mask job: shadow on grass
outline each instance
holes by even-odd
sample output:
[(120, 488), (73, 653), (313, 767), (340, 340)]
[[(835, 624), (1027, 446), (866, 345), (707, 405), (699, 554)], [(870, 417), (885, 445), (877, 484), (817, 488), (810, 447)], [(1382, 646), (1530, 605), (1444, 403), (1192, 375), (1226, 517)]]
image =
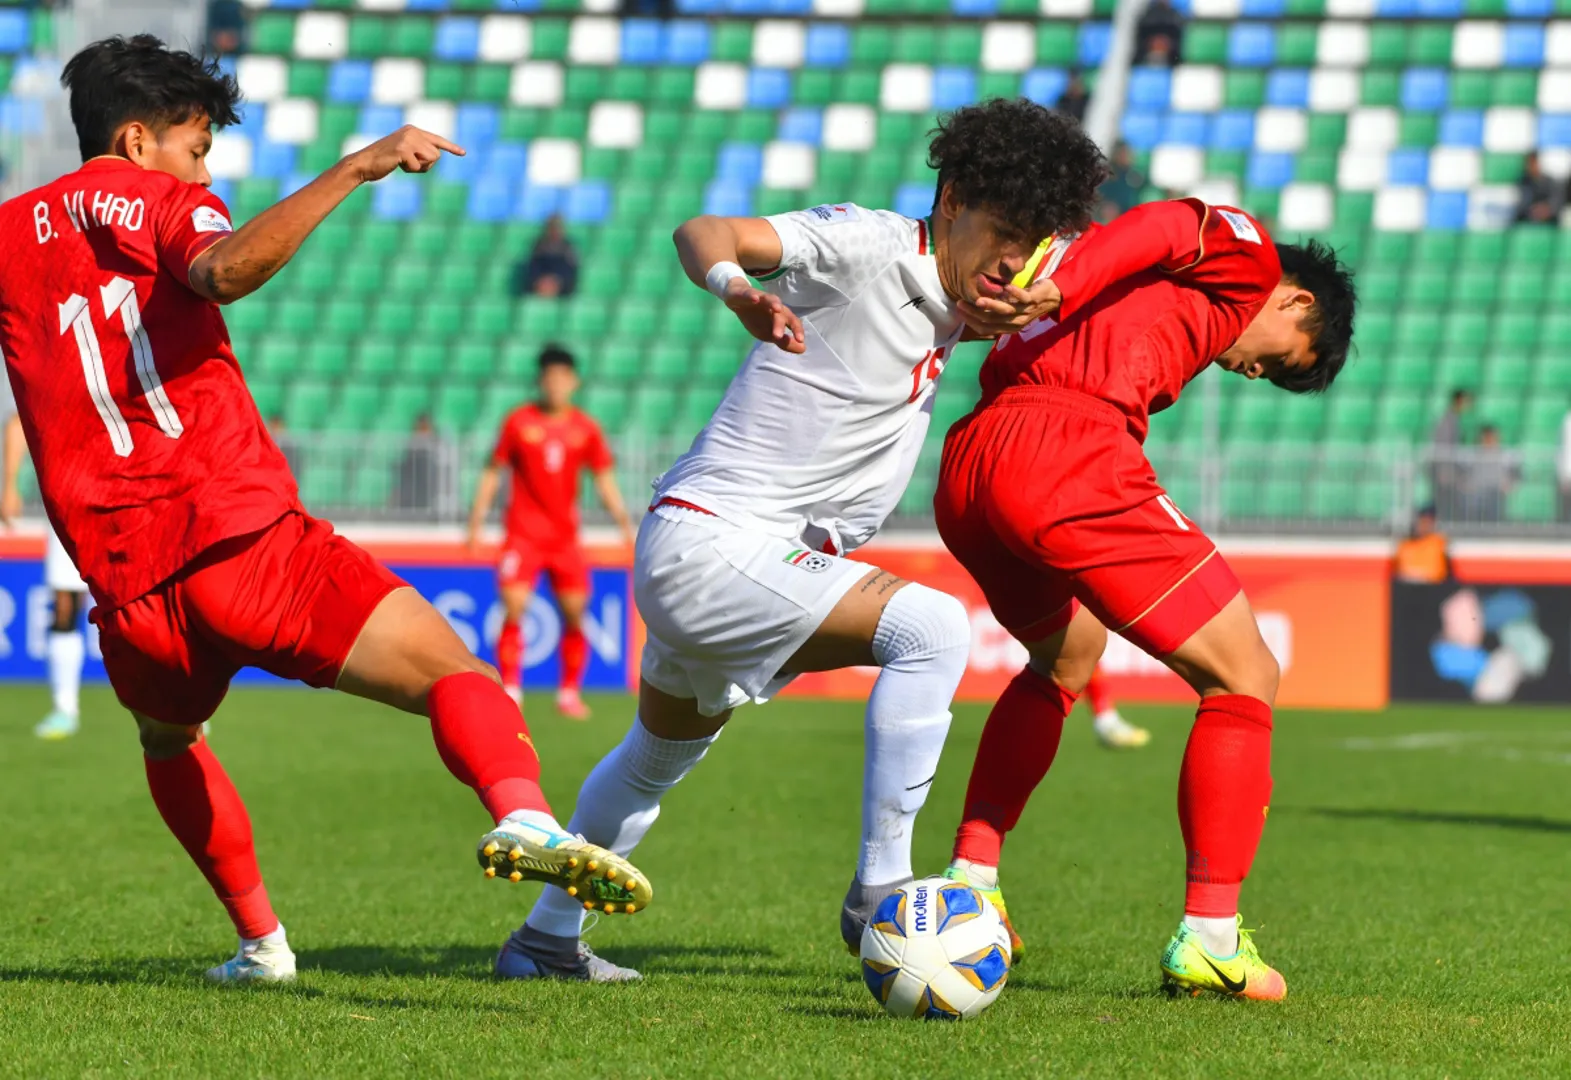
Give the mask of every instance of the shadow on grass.
[[(456, 944), (420, 947), (357, 945), (310, 949), (300, 953), (300, 967), (353, 975), (417, 976), (436, 975), (490, 981), (497, 947)], [(742, 975), (793, 977), (808, 973), (805, 969), (794, 969), (766, 962), (776, 956), (773, 950), (737, 945), (652, 944), (648, 945), (608, 945), (604, 955), (620, 965), (632, 967), (647, 975)]]
[(1272, 806), (1272, 813), (1304, 813), (1322, 817), (1347, 820), (1380, 820), (1416, 824), (1443, 824), (1486, 827), (1525, 831), (1553, 833), (1571, 833), (1571, 822), (1529, 815), (1480, 814), (1388, 808), (1348, 808), (1314, 807), (1301, 808)]
[[(0, 983), (52, 982), (81, 985), (131, 985), (156, 986), (177, 989), (206, 988), (212, 986), (202, 977), (213, 962), (213, 956), (194, 957), (130, 957), (93, 961), (70, 967), (0, 967)], [(274, 984), (221, 988), (226, 991), (279, 993), (299, 997), (318, 997), (322, 992), (306, 986)]]

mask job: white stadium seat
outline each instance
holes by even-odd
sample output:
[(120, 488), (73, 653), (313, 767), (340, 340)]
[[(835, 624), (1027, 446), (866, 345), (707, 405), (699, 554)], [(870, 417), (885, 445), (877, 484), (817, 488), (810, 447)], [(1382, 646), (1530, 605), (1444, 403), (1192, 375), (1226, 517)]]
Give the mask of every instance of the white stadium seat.
[(774, 68), (799, 68), (805, 60), (806, 28), (802, 22), (790, 20), (762, 20), (755, 26), (752, 45), (752, 62), (755, 67)]
[(615, 65), (620, 59), (621, 27), (618, 19), (596, 16), (583, 16), (572, 20), (569, 31), (568, 58), (571, 63), (581, 65)]
[(1317, 231), (1329, 228), (1334, 221), (1334, 200), (1331, 188), (1327, 185), (1319, 183), (1296, 183), (1288, 183), (1281, 189), (1277, 217), (1281, 227), (1289, 231)]
[(747, 89), (747, 70), (742, 64), (726, 62), (708, 62), (698, 65), (695, 83), (694, 101), (700, 108), (719, 110), (733, 110), (742, 108), (746, 101)]
[(293, 52), (296, 57), (306, 59), (329, 60), (340, 59), (346, 55), (348, 44), (348, 18), (340, 12), (322, 11), (307, 11), (301, 13), (295, 24)]
[(591, 146), (622, 149), (635, 148), (643, 143), (643, 110), (636, 102), (600, 101), (591, 106), (588, 122), (587, 141)]
[(530, 21), (522, 16), (502, 14), (491, 14), (482, 18), (480, 25), (478, 57), (482, 62), (499, 63), (512, 63), (526, 59), (530, 56), (532, 47), (532, 30)]
[(512, 105), (527, 108), (547, 108), (561, 105), (564, 92), (564, 74), (561, 65), (554, 61), (525, 61), (515, 65), (512, 70), (509, 92), (509, 100)]
[(933, 72), (931, 67), (925, 64), (893, 63), (883, 69), (880, 88), (880, 108), (893, 112), (926, 112), (932, 109), (933, 83)]
[(837, 151), (861, 151), (869, 149), (874, 145), (876, 136), (876, 113), (871, 106), (861, 104), (837, 103), (825, 107), (822, 120), (822, 144), (825, 149)]
[(543, 186), (568, 186), (577, 183), (581, 177), (582, 160), (580, 144), (576, 140), (560, 138), (540, 138), (532, 141), (529, 145), (526, 172), (527, 179), (531, 184)]
[(804, 189), (812, 186), (816, 177), (816, 153), (813, 146), (803, 143), (772, 141), (765, 145), (763, 155), (762, 182), (765, 187), (787, 189)]

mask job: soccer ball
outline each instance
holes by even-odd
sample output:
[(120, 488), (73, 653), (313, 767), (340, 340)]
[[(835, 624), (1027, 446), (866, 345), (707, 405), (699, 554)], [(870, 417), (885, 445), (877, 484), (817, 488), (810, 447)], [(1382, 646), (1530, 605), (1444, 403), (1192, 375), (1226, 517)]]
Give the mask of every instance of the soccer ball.
[(935, 877), (912, 882), (880, 903), (863, 934), (860, 952), (864, 981), (874, 996), (893, 1016), (954, 1020), (978, 1016), (994, 1001), (1006, 982), (1011, 961), (1009, 934), (995, 908), (975, 889), (962, 882)]

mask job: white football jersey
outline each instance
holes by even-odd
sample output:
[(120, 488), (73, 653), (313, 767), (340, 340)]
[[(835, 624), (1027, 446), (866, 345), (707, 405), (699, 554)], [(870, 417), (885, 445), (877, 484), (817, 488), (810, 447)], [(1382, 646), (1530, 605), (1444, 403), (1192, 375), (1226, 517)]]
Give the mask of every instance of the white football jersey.
[(778, 270), (760, 278), (760, 287), (777, 294), (803, 321), (806, 351), (798, 356), (761, 341), (752, 348), (714, 415), (690, 448), (655, 484), (656, 498), (681, 499), (742, 527), (802, 541), (817, 549), (846, 553), (873, 537), (906, 488), (928, 429), (933, 399), (943, 367), (964, 329), (957, 308), (940, 286), (928, 223), (886, 211), (836, 203), (768, 218), (781, 240), (782, 256)]

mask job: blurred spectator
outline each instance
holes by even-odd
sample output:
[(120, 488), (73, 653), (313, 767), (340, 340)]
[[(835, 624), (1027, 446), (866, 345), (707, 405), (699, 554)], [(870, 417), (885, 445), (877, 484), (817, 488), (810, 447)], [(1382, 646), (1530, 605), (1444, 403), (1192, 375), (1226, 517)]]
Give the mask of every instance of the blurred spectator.
[(1463, 439), (1463, 416), (1472, 407), (1473, 397), (1471, 390), (1458, 388), (1452, 391), (1450, 405), (1435, 426), (1431, 439), (1431, 478), (1433, 489), (1433, 503), (1441, 520), (1453, 520), (1459, 509), (1461, 470), (1459, 457)]
[(637, 16), (661, 18), (670, 18), (676, 13), (675, 0), (620, 0), (620, 13), (625, 16)]
[(297, 442), (288, 430), (284, 417), (278, 413), (274, 413), (265, 421), (269, 432), (285, 459), (291, 475), (298, 478), (299, 474), (299, 448)]
[(1090, 96), (1081, 73), (1077, 70), (1071, 72), (1068, 83), (1065, 90), (1054, 107), (1057, 112), (1073, 117), (1077, 121), (1083, 123)]
[(1184, 19), (1170, 0), (1151, 0), (1137, 23), (1136, 34), (1135, 65), (1173, 66), (1181, 60)]
[(1564, 201), (1564, 193), (1562, 185), (1544, 173), (1541, 168), (1538, 152), (1532, 151), (1525, 156), (1522, 178), (1519, 182), (1516, 221), (1523, 222), (1551, 223), (1557, 220)]
[(399, 509), (429, 512), (436, 507), (437, 479), (444, 451), (443, 438), (436, 430), (429, 414), (421, 414), (415, 422), (399, 466), (398, 505)]
[(578, 257), (576, 249), (566, 234), (560, 215), (553, 214), (547, 221), (527, 260), (521, 261), (515, 269), (513, 286), (515, 296), (531, 295), (548, 297), (571, 296), (576, 289), (578, 270)]
[(1556, 461), (1556, 469), (1559, 493), (1558, 512), (1558, 520), (1562, 522), (1571, 522), (1571, 410), (1563, 417), (1559, 449)]
[(1126, 142), (1120, 141), (1115, 144), (1110, 162), (1111, 172), (1108, 180), (1104, 182), (1099, 191), (1102, 202), (1101, 214), (1104, 221), (1109, 220), (1133, 207), (1138, 203), (1146, 181), (1145, 175), (1135, 166), (1132, 151)]
[(1502, 445), (1498, 428), (1487, 424), (1479, 431), (1479, 442), (1470, 455), (1463, 474), (1462, 507), (1468, 521), (1493, 523), (1504, 520), (1507, 496), (1520, 480), (1521, 467), (1516, 453)]
[(209, 0), (207, 11), (207, 39), (209, 52), (215, 55), (231, 55), (243, 52), (246, 26), (244, 8), (241, 0)]
[(1442, 583), (1450, 578), (1450, 566), (1446, 535), (1438, 530), (1436, 508), (1431, 505), (1418, 509), (1410, 535), (1397, 545), (1394, 564), (1394, 576), (1401, 581), (1423, 583)]

